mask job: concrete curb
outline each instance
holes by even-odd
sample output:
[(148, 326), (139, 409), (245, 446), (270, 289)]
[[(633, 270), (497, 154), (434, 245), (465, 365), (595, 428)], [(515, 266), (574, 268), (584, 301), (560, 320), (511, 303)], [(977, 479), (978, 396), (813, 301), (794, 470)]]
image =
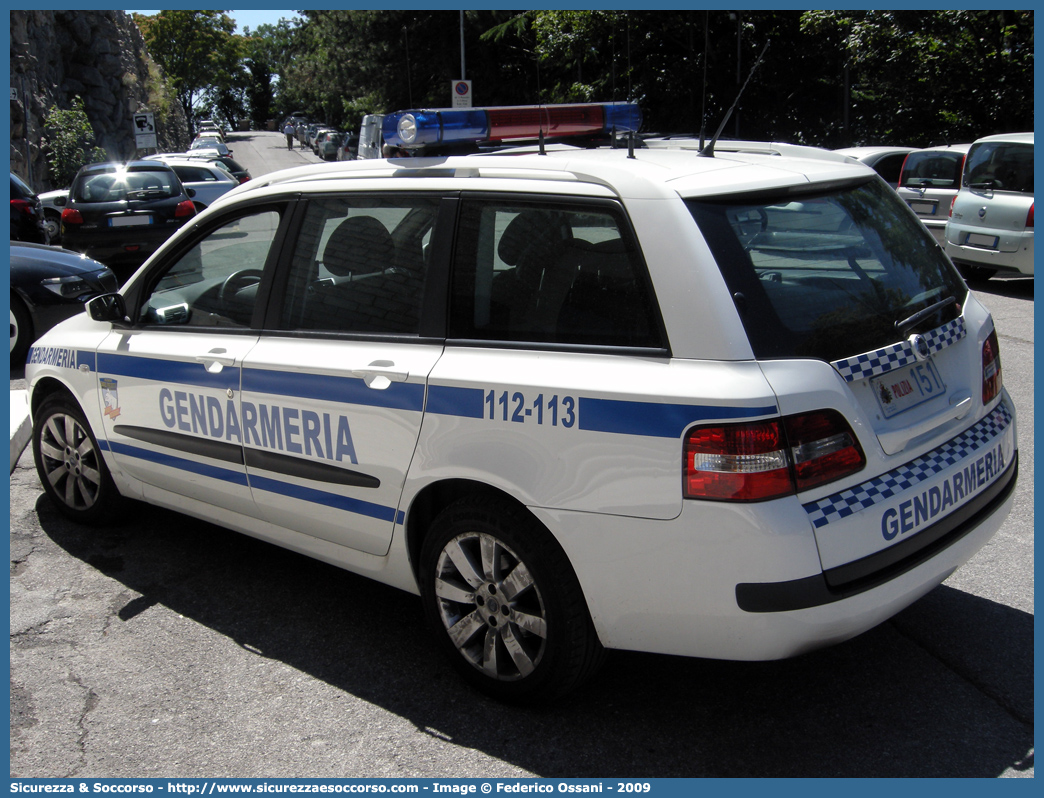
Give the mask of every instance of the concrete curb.
[(11, 435), (10, 444), (10, 471), (13, 472), (22, 453), (30, 441), (31, 433), (31, 425), (28, 406), (27, 391), (23, 390), (11, 390), (10, 397)]

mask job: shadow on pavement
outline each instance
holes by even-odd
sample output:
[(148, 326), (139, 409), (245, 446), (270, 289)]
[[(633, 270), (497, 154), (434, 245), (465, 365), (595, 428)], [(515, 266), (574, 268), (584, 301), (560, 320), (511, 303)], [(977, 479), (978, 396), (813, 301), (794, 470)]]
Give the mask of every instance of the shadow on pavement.
[(782, 662), (736, 663), (612, 651), (606, 666), (582, 691), (559, 703), (541, 708), (504, 707), (470, 690), (441, 658), (424, 629), (418, 598), (233, 532), (153, 507), (133, 505), (134, 518), (118, 529), (92, 530), (67, 523), (42, 496), (35, 507), (43, 530), (63, 550), (141, 595), (113, 612), (124, 623), (158, 603), (217, 632), (250, 651), (281, 662), (410, 721), (419, 731), (549, 777), (995, 777), (1008, 770), (1033, 768), (1033, 616), (944, 586), (884, 625), (842, 645)]

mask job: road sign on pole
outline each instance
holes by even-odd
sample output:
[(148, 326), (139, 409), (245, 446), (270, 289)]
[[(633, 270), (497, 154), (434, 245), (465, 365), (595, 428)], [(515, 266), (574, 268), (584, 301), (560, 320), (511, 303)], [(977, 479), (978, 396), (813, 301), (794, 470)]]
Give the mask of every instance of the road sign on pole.
[(157, 141), (156, 130), (154, 122), (154, 115), (150, 112), (141, 112), (133, 115), (132, 120), (132, 126), (135, 134), (136, 148), (140, 149), (157, 148)]
[(451, 82), (452, 108), (472, 108), (472, 80), (456, 80)]

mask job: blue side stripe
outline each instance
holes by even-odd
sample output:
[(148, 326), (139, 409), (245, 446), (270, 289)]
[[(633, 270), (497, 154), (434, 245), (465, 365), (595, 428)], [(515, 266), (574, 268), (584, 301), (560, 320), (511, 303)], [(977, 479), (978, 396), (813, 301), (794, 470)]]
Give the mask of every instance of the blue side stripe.
[(303, 486), (284, 482), (266, 477), (251, 475), (250, 484), (254, 488), (300, 500), (390, 522), (403, 523), (405, 514), (395, 508), (364, 501)]
[(116, 453), (211, 478), (286, 496), (304, 501), (399, 524), (404, 523), (404, 512), (394, 508), (260, 476), (252, 475), (248, 484), (245, 473), (198, 462), (167, 454), (153, 451), (130, 445), (100, 440), (99, 447)]
[(423, 408), (424, 384), (394, 383), (384, 390), (376, 390), (367, 387), (362, 379), (358, 378), (248, 368), (243, 371), (243, 391), (368, 406), (383, 407), (420, 412)]
[(429, 390), (426, 411), (431, 413), (469, 418), (482, 418), (484, 414), (484, 393), (482, 389), (474, 388), (462, 388), (442, 386), (431, 386)]
[(744, 419), (776, 414), (777, 410), (775, 405), (755, 407), (732, 407), (697, 405), (669, 404), (590, 398), (581, 397), (579, 401), (579, 428), (592, 431), (653, 437), (679, 438), (688, 426), (699, 421), (730, 419)]
[(100, 373), (164, 382), (198, 386), (223, 390), (233, 385), (238, 385), (240, 379), (239, 368), (227, 367), (217, 374), (209, 373), (201, 363), (188, 362), (104, 353), (99, 353), (97, 366)]
[(246, 476), (244, 472), (206, 464), (187, 459), (126, 444), (115, 442), (105, 442), (99, 441), (99, 446), (115, 453), (148, 461), (172, 468), (231, 483), (247, 486)]

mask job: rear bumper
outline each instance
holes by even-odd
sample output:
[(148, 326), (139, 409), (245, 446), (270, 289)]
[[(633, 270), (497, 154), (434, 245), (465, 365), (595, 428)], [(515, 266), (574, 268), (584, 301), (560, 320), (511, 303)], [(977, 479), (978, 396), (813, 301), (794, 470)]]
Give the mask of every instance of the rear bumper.
[[(1034, 275), (1034, 235), (1032, 231), (1016, 234), (1001, 230), (964, 227), (951, 222), (945, 229), (944, 249), (947, 255), (958, 265), (965, 264), (971, 266), (1014, 272), (1029, 276)], [(990, 249), (959, 244), (970, 233), (988, 235), (994, 235), (1001, 239), (1010, 239), (1014, 236), (1016, 246), (1003, 249)]]
[[(999, 431), (971, 428), (947, 447), (936, 468), (915, 459), (916, 472), (894, 483), (895, 490), (878, 489), (870, 507), (848, 504), (834, 509), (843, 538), (878, 536), (891, 529), (884, 521), (895, 518), (897, 541), (858, 558), (835, 558), (836, 565), (823, 569), (821, 509), (792, 497), (752, 504), (687, 501), (677, 519), (659, 520), (535, 508), (531, 510), (556, 534), (582, 586), (596, 630), (605, 647), (741, 661), (779, 659), (849, 639), (887, 620), (939, 585), (986, 544), (1007, 518), (1014, 500), (1019, 460), (1012, 426)], [(980, 490), (945, 515), (937, 515), (950, 499), (946, 488), (956, 477), (961, 470), (965, 485), (982, 484)], [(996, 476), (990, 476), (986, 462), (998, 462), (997, 448), (1011, 445)], [(923, 511), (907, 512), (908, 506), (924, 502)], [(982, 462), (983, 476), (969, 482)], [(975, 435), (975, 446), (969, 446), (964, 435)], [(833, 502), (834, 494), (819, 501)]]
[(866, 592), (916, 568), (955, 544), (984, 524), (1008, 502), (1015, 488), (1018, 471), (1018, 454), (1006, 471), (980, 495), (939, 522), (918, 532), (915, 536), (878, 553), (810, 577), (775, 583), (743, 583), (736, 586), (737, 605), (744, 611), (755, 613), (787, 612), (830, 604)]

